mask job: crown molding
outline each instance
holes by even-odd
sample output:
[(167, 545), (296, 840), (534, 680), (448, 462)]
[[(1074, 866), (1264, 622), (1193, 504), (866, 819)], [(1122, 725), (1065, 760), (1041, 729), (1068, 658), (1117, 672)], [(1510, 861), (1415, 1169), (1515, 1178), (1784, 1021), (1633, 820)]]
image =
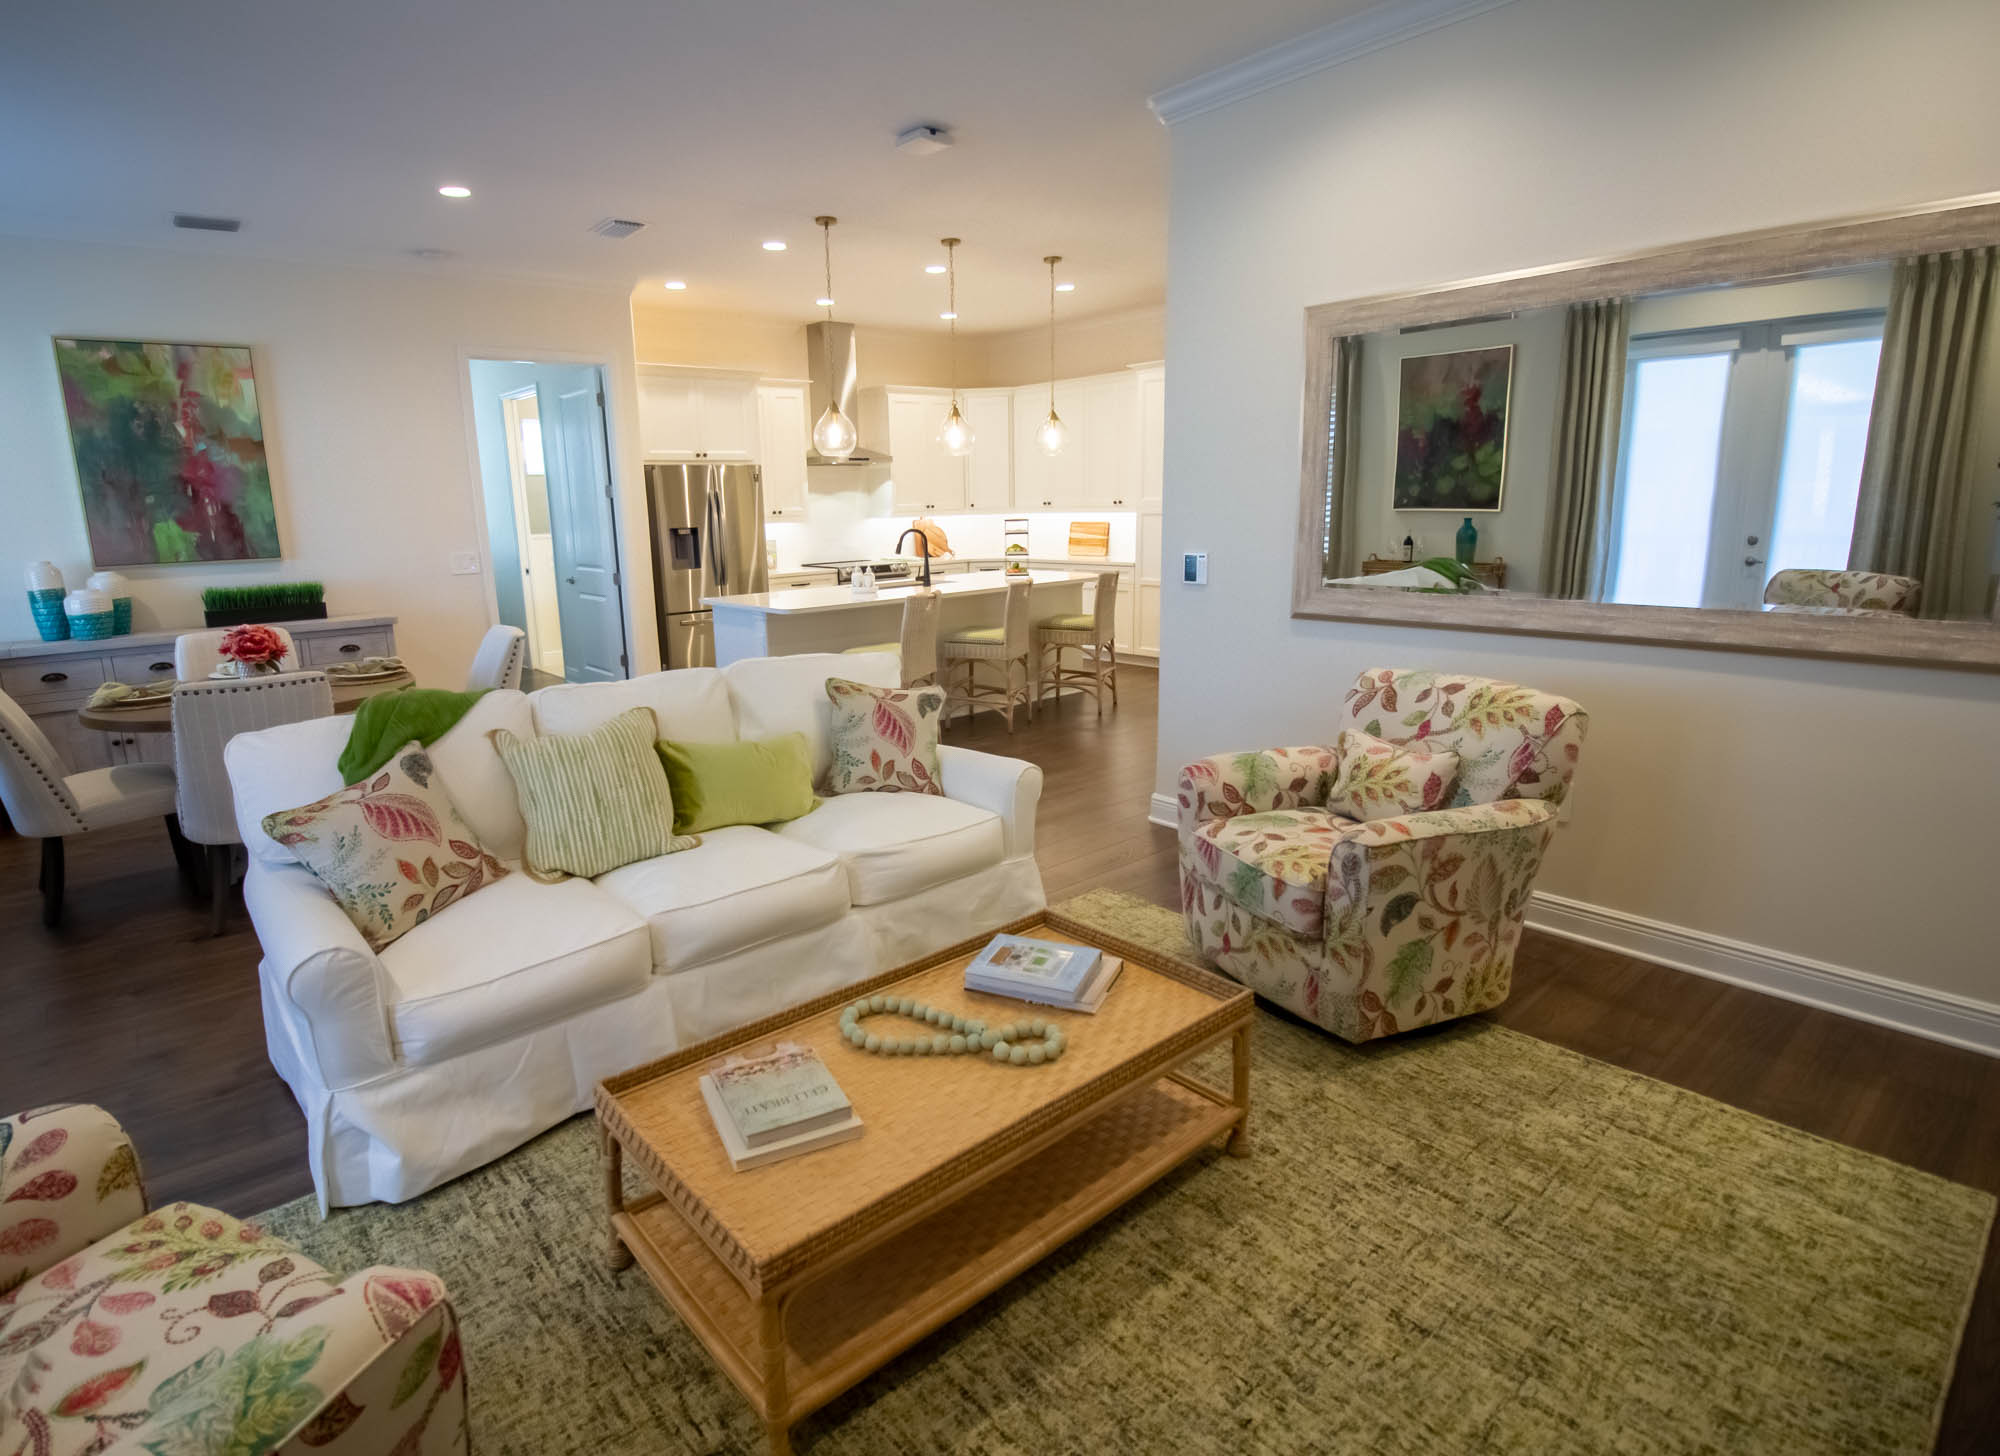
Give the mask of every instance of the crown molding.
[(1155, 93), (1147, 103), (1161, 123), (1168, 126), (1510, 3), (1514, 0), (1392, 0)]

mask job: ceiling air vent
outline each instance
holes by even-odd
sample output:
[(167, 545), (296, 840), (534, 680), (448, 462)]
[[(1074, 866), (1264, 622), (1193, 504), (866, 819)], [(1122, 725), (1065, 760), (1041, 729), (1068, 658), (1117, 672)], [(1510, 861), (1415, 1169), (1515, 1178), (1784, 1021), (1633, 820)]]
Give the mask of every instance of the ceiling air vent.
[(228, 233), (238, 232), (242, 226), (241, 219), (181, 213), (175, 213), (172, 219), (173, 225), (179, 229)]
[(618, 218), (607, 218), (593, 225), (591, 230), (598, 235), (613, 239), (622, 239), (630, 237), (645, 226), (644, 222)]

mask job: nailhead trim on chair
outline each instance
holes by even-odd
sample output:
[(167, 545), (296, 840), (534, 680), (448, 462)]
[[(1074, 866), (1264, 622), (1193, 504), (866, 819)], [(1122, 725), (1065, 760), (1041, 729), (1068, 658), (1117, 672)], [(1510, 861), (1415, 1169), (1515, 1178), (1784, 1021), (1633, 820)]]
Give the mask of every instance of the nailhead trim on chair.
[(63, 783), (51, 779), (33, 755), (4, 722), (0, 720), (0, 737), (4, 737), (7, 744), (49, 789), (63, 810), (75, 823), (77, 832), (85, 832), (87, 828), (73, 797)]

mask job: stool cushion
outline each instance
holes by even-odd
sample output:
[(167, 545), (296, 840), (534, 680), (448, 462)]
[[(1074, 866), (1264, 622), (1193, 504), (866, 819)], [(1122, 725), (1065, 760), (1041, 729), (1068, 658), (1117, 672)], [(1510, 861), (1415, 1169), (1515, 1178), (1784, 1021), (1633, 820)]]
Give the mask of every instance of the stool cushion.
[(1081, 613), (1060, 615), (1044, 619), (1037, 624), (1040, 628), (1067, 631), (1089, 631), (1095, 628), (1096, 620), (1093, 614)]
[(946, 640), (951, 641), (981, 644), (1000, 644), (1005, 642), (1004, 627), (995, 626), (962, 630), (949, 634)]

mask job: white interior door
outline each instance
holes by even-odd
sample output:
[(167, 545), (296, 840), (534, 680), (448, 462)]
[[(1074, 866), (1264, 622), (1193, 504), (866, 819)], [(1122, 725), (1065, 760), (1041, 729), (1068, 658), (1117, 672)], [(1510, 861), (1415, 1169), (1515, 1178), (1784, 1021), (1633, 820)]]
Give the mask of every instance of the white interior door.
[(570, 681), (618, 680), (627, 676), (616, 535), (599, 372), (594, 366), (548, 366), (537, 379), (553, 537), (553, 558), (565, 677)]

